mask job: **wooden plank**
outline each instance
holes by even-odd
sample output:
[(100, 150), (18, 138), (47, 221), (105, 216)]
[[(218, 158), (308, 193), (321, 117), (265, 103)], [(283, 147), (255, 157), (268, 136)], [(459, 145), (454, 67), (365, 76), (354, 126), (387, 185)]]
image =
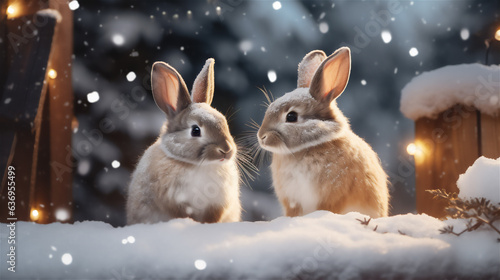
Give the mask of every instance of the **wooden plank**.
[(496, 116), (494, 117), (487, 114), (481, 113), (480, 119), (481, 125), (481, 147), (482, 155), (486, 157), (496, 159), (500, 157), (500, 116)]
[(445, 217), (444, 209), (447, 205), (446, 202), (434, 199), (426, 190), (433, 189), (444, 189), (450, 192), (458, 192), (456, 182), (460, 174), (464, 173), (469, 166), (479, 157), (478, 144), (477, 114), (475, 110), (471, 108), (458, 105), (440, 114), (437, 119), (422, 118), (416, 121), (416, 145), (422, 150), (415, 155), (416, 175), (416, 204), (418, 212), (427, 214), (436, 217)]
[(49, 101), (46, 100), (48, 95), (48, 84), (45, 82), (40, 100), (37, 117), (35, 118), (34, 125), (34, 143), (32, 165), (30, 187), (30, 208), (39, 211), (39, 217), (35, 222), (42, 223), (46, 223), (50, 222), (50, 198), (49, 194), (50, 186), (49, 174), (48, 169), (48, 165), (46, 161), (50, 146), (48, 144), (50, 138), (48, 134), (48, 127), (49, 123), (45, 116), (47, 115)]
[(0, 170), (2, 177), (1, 179), (0, 194), (5, 194), (4, 189), (6, 186), (6, 176), (4, 176), (7, 172), (7, 167), (11, 164), (16, 141), (15, 136), (15, 132), (11, 130), (3, 130), (0, 136)]
[[(6, 64), (7, 66), (7, 36), (8, 32), (7, 25), (7, 19), (6, 12), (8, 5), (7, 1), (0, 1), (0, 65), (3, 65), (3, 67), (0, 67), (0, 89), (4, 87), (6, 79), (7, 69)], [(0, 101), (4, 99), (1, 98), (1, 91), (0, 94)]]
[[(16, 133), (16, 143), (14, 151), (9, 145), (1, 146), (2, 155), (9, 154), (8, 162), (2, 162), (2, 166), (13, 165), (16, 169), (16, 217), (20, 220), (29, 220), (31, 207), (33, 202), (32, 189), (37, 178), (33, 177), (37, 163), (37, 153), (35, 149), (36, 137), (36, 125), (35, 116), (38, 116), (41, 93), (44, 86), (44, 81), (56, 20), (50, 17), (42, 16), (44, 19), (37, 18), (46, 24), (35, 27), (38, 31), (36, 36), (20, 37), (24, 40), (14, 49), (11, 43), (8, 49), (9, 64), (7, 79), (1, 95), (3, 99), (10, 98), (10, 103), (0, 102), (0, 129), (4, 130), (9, 133)], [(33, 21), (33, 14), (24, 17), (8, 21), (9, 34), (26, 35), (21, 33), (15, 33), (21, 31)], [(6, 208), (0, 208), (0, 217), (7, 218)], [(5, 204), (5, 188), (2, 188), (1, 205)], [(3, 155), (2, 160), (6, 160)], [(6, 169), (2, 169), (2, 174)]]
[[(6, 82), (1, 95), (3, 102), (0, 102), (0, 124), (3, 127), (15, 127), (16, 129), (22, 126), (31, 128), (32, 123), (36, 116), (46, 71), (56, 20), (48, 16), (42, 15), (37, 16), (39, 21), (43, 21), (46, 24), (36, 26), (34, 22), (34, 15), (27, 15), (27, 16), (8, 21), (8, 36), (16, 39), (17, 44), (9, 43), (8, 54), (8, 65), (10, 65)], [(32, 33), (24, 32), (29, 29)], [(35, 36), (34, 30), (38, 31)]]
[(73, 198), (72, 185), (72, 172), (73, 164), (71, 150), (73, 111), (72, 65), (73, 43), (73, 13), (70, 9), (66, 1), (49, 0), (49, 8), (57, 10), (61, 14), (62, 18), (61, 22), (57, 25), (49, 61), (49, 68), (57, 70), (57, 79), (48, 79), (49, 85), (49, 117), (48, 115), (50, 134), (50, 158), (46, 163), (50, 170), (50, 200), (53, 213), (63, 208), (69, 216), (68, 222), (72, 221)]
[[(30, 221), (30, 193), (29, 188), (30, 186), (33, 149), (33, 142), (34, 140), (29, 130), (22, 130), (17, 132), (16, 133), (16, 144), (14, 148), (14, 156), (8, 165), (12, 165), (15, 169), (16, 200), (15, 199), (16, 204), (15, 217), (19, 220)], [(2, 218), (2, 222), (5, 222), (7, 217), (9, 217), (8, 212), (6, 207), (2, 207), (0, 210), (0, 217)], [(2, 195), (0, 198), (1, 202), (0, 205), (7, 205), (7, 199), (6, 194), (7, 188), (3, 187), (2, 190)]]

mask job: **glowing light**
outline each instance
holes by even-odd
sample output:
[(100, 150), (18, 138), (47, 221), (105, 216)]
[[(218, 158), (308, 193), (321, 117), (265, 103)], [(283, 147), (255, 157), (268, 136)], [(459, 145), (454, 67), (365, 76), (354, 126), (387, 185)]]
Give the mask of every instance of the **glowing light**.
[(70, 216), (68, 210), (64, 209), (65, 208), (61, 208), (57, 210), (55, 214), (57, 220), (60, 221), (64, 221), (68, 220)]
[(51, 79), (56, 79), (57, 77), (57, 71), (53, 70), (55, 69), (50, 69), (48, 72), (48, 77)]
[(413, 143), (410, 143), (407, 147), (406, 149), (408, 154), (411, 155), (416, 155), (418, 151), (418, 147)]
[(392, 34), (387, 30), (383, 30), (381, 33), (381, 37), (384, 43), (389, 44), (387, 43), (391, 42), (392, 38)]
[(366, 80), (362, 79), (364, 80), (361, 80), (360, 84), (361, 82), (361, 86), (362, 84), (363, 86), (367, 84)]
[(66, 253), (62, 255), (61, 260), (64, 265), (69, 265), (71, 264), (73, 259), (72, 258), (71, 254), (67, 253)]
[(273, 70), (269, 70), (267, 74), (268, 78), (271, 83), (274, 83), (277, 79), (277, 75), (275, 71)]
[(112, 40), (115, 45), (120, 46), (124, 44), (125, 40), (126, 39), (122, 36), (124, 35), (119, 34), (115, 34), (112, 36)]
[(9, 5), (6, 12), (7, 12), (7, 16), (10, 18), (14, 17), (18, 12), (15, 6), (13, 5)]
[(38, 210), (34, 209), (31, 212), (30, 216), (31, 220), (35, 221), (38, 220), (40, 214)]
[(222, 7), (218, 6), (216, 8), (216, 13), (219, 17), (221, 14), (221, 8)]
[(111, 164), (114, 169), (115, 167), (115, 169), (120, 167), (120, 165), (121, 165), (119, 161), (115, 160), (111, 163)]
[(418, 55), (419, 54), (418, 50), (414, 47), (410, 49), (409, 52), (410, 56), (414, 57)]
[(468, 29), (464, 28), (462, 30), (461, 28), (460, 35), (461, 39), (465, 41), (466, 40), (470, 37), (470, 33)]
[(89, 103), (94, 103), (98, 101), (100, 99), (99, 94), (97, 91), (93, 91), (93, 92), (87, 94), (87, 99)]
[(329, 27), (328, 23), (324, 22), (322, 22), (319, 24), (319, 28), (320, 32), (324, 34), (328, 32), (329, 28)]
[(272, 6), (274, 10), (278, 10), (282, 8), (282, 5), (280, 1), (277, 1), (273, 2)]
[(500, 41), (500, 29), (497, 29), (496, 33), (495, 31), (495, 39), (498, 41)]
[(131, 71), (132, 72), (130, 72), (126, 75), (126, 79), (130, 82), (134, 81), (136, 79), (136, 75), (135, 73)]
[(196, 260), (194, 263), (195, 268), (199, 270), (204, 270), (207, 266), (206, 262), (203, 260)]
[(73, 11), (79, 8), (80, 6), (78, 2), (79, 1), (74, 0), (70, 2), (69, 1), (69, 5), (68, 3), (70, 10), (74, 10)]

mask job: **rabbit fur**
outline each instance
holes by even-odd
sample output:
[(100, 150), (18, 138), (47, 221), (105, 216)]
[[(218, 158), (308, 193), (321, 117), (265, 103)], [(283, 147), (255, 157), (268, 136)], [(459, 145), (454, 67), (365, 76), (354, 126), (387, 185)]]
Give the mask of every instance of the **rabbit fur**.
[(267, 110), (257, 135), (260, 146), (264, 149), (272, 152), (271, 170), (275, 192), (287, 216), (301, 216), (317, 210), (326, 210), (341, 214), (354, 211), (376, 218), (388, 215), (389, 194), (387, 184), (387, 176), (382, 167), (378, 156), (368, 144), (351, 130), (347, 119), (338, 108), (335, 100), (344, 90), (349, 79), (351, 63), (350, 48), (342, 47), (327, 58), (323, 51), (313, 51), (306, 55), (299, 65), (297, 88), (272, 102)]
[(126, 207), (128, 224), (143, 223), (155, 223), (177, 218), (189, 217), (196, 221), (204, 223), (229, 222), (240, 221), (241, 207), (239, 196), (239, 173), (236, 161), (237, 147), (230, 133), (226, 118), (219, 112), (210, 106), (214, 92), (214, 59), (208, 59), (200, 73), (195, 80), (191, 97), (181, 76), (174, 68), (164, 62), (155, 62), (152, 71), (152, 90), (155, 101), (160, 109), (166, 114), (167, 120), (161, 131), (159, 139), (145, 151), (132, 175)]

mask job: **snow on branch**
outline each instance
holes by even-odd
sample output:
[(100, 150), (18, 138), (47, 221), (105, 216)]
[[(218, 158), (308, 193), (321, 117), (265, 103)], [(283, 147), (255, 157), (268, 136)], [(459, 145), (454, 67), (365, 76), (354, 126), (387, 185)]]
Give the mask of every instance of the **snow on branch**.
[[(464, 233), (476, 230), (483, 225), (487, 225), (500, 235), (500, 230), (494, 224), (495, 222), (500, 220), (500, 204), (494, 206), (490, 201), (483, 197), (482, 198), (462, 199), (455, 193), (449, 193), (444, 190), (436, 189), (438, 190), (427, 190), (427, 192), (433, 194), (435, 198), (440, 198), (446, 200), (449, 205), (445, 210), (451, 218), (458, 218), (469, 219), (466, 229), (458, 233), (454, 232), (453, 226), (448, 226), (440, 230), (443, 233), (450, 233), (459, 236)], [(497, 239), (500, 243), (500, 238)]]

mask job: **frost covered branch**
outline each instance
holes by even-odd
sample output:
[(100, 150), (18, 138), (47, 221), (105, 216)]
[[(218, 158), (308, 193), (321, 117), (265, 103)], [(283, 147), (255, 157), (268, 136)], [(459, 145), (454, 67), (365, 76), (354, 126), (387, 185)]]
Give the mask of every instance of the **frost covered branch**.
[(363, 225), (369, 225), (369, 224), (371, 220), (371, 219), (370, 217), (367, 221), (366, 216), (363, 220), (359, 219), (355, 219), (358, 221)]
[(442, 189), (438, 189), (434, 190), (427, 190), (427, 192), (431, 193), (434, 197), (446, 200), (449, 206), (445, 210), (450, 218), (459, 218), (470, 219), (465, 229), (458, 233), (454, 231), (453, 226), (449, 226), (439, 231), (442, 233), (447, 233), (459, 236), (464, 233), (472, 231), (477, 229), (483, 225), (486, 225), (495, 231), (500, 235), (500, 230), (494, 224), (495, 222), (500, 220), (500, 204), (495, 205), (489, 200), (485, 198), (479, 198), (463, 199), (458, 197), (457, 193), (449, 193)]

